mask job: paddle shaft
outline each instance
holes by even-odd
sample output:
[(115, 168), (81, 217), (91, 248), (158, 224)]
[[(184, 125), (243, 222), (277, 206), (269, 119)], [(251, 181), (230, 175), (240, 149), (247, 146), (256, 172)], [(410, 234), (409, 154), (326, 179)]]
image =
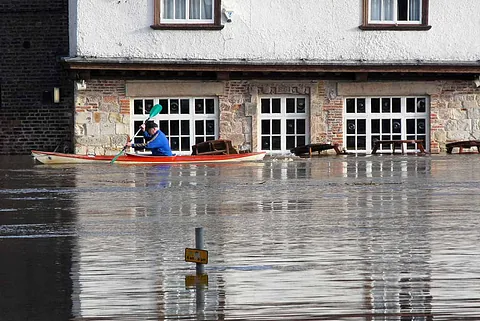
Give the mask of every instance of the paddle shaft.
[[(159, 104), (155, 104), (150, 111), (149, 117), (144, 121), (142, 125), (145, 125), (149, 120), (157, 115), (161, 112), (163, 107)], [(112, 159), (111, 163), (114, 163), (121, 154), (126, 150), (128, 143), (132, 142), (136, 135), (137, 136), (141, 130), (141, 128), (139, 128), (139, 130), (135, 134), (132, 139), (127, 142), (127, 143), (119, 153)]]
[[(111, 161), (112, 164), (116, 161), (121, 154), (126, 150), (128, 146), (127, 147), (128, 142), (122, 149)], [(135, 134), (129, 141), (130, 142), (132, 142), (135, 137), (139, 134), (142, 129), (140, 125), (140, 127), (138, 131)], [(151, 118), (150, 116), (142, 125), (146, 124)]]

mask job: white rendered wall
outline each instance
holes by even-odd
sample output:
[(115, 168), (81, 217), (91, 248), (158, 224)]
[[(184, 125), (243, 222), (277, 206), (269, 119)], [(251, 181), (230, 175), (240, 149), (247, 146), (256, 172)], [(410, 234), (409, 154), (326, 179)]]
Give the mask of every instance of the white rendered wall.
[(153, 0), (71, 0), (77, 3), (78, 30), (72, 40), (72, 56), (110, 58), (170, 59), (267, 60), (294, 60), (301, 59), (334, 61), (338, 60), (395, 61), (406, 60), (445, 61), (480, 61), (480, 0), (430, 0), (429, 19), (430, 31), (362, 31), (358, 27), (362, 22), (362, 0), (222, 0), (222, 7), (234, 10), (233, 21), (227, 24), (222, 16), (225, 28), (221, 30), (154, 30), (149, 27), (153, 24)]

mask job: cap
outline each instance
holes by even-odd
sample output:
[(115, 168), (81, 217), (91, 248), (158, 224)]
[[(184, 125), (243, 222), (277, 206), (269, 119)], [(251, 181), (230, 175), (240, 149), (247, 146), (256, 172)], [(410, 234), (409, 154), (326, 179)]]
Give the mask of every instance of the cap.
[(146, 128), (147, 130), (152, 128), (156, 128), (159, 126), (153, 121), (148, 121), (146, 124), (145, 128)]

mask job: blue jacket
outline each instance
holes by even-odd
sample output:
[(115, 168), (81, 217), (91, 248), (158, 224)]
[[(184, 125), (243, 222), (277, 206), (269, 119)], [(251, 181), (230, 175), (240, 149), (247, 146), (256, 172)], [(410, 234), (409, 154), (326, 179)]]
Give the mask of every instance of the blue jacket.
[(157, 130), (157, 132), (152, 136), (146, 131), (144, 131), (144, 136), (146, 140), (146, 143), (131, 144), (134, 149), (146, 149), (151, 150), (153, 156), (172, 156), (173, 154), (170, 147), (169, 142), (165, 135), (161, 130)]

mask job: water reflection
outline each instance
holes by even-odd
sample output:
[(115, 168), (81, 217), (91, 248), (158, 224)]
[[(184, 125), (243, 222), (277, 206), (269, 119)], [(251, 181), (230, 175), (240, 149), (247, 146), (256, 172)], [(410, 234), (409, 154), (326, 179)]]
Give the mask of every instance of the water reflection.
[[(382, 156), (372, 157), (327, 157), (229, 165), (167, 166), (30, 166), (1, 167), (0, 254), (9, 261), (0, 267), (1, 293), (0, 313), (9, 320), (23, 320), (34, 316), (52, 316), (49, 320), (122, 319), (160, 320), (167, 319), (216, 320), (264, 319), (287, 320), (455, 320), (480, 316), (479, 303), (477, 231), (480, 179), (480, 167), (475, 158), (458, 156)], [(190, 284), (188, 280), (195, 275), (195, 264), (184, 262), (184, 248), (194, 246), (194, 228), (204, 226), (210, 258), (206, 270), (209, 284)]]

